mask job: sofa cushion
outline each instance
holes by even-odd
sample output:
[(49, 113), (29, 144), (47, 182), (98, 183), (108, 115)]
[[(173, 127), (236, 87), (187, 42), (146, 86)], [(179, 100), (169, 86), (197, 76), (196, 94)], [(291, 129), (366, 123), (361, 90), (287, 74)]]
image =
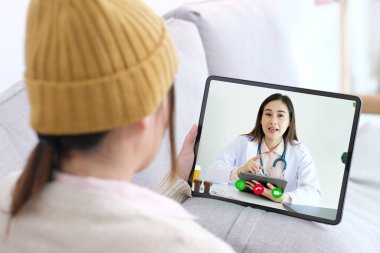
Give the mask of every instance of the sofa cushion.
[[(204, 51), (198, 31), (195, 25), (187, 21), (175, 19), (168, 19), (167, 24), (179, 54), (180, 64), (179, 71), (177, 75), (175, 84), (176, 102), (176, 113), (175, 117), (176, 131), (176, 141), (177, 149), (179, 150), (186, 135), (193, 123), (198, 123), (205, 84), (208, 74)], [(135, 176), (134, 182), (151, 188), (157, 185), (161, 180), (170, 167), (169, 146), (168, 136), (166, 135), (159, 154), (153, 162), (147, 169)]]
[(341, 223), (336, 226), (326, 225), (246, 207), (235, 205), (230, 203), (207, 199), (195, 198), (188, 199), (184, 204), (188, 211), (199, 216), (200, 224), (229, 243), (239, 252), (278, 252), (278, 248), (283, 252), (380, 252), (380, 235), (378, 214), (380, 213), (380, 196), (378, 192), (380, 173), (379, 165), (380, 159), (379, 155), (380, 126), (371, 122), (367, 122), (359, 128), (357, 136), (343, 215)]
[(244, 207), (229, 203), (215, 200), (193, 197), (185, 201), (184, 206), (188, 211), (195, 215), (199, 216), (199, 223), (204, 227), (227, 242), (238, 252), (308, 252), (312, 253), (329, 252), (333, 253), (348, 252), (379, 252), (380, 246), (378, 240), (379, 236), (379, 232), (372, 228), (367, 226), (368, 224), (351, 212), (346, 211), (340, 224), (336, 226), (326, 225), (252, 208), (248, 207)]
[[(361, 126), (358, 130), (350, 172), (345, 208), (363, 219), (363, 221), (367, 221), (370, 225), (376, 227), (380, 232), (380, 222), (379, 218), (380, 210), (380, 193), (379, 195), (380, 180), (380, 125), (370, 121)], [(380, 117), (378, 114), (378, 120)]]
[(29, 122), (29, 108), (23, 82), (19, 82), (4, 92), (0, 94), (0, 172), (0, 179), (9, 173), (13, 171), (21, 170), (24, 166), (27, 158), (36, 143), (37, 139), (35, 133), (31, 128)]
[(218, 75), (271, 83), (290, 85), (298, 85), (298, 80), (297, 73), (289, 38), (290, 34), (285, 33), (288, 30), (283, 28), (287, 18), (281, 12), (281, 5), (278, 1), (258, 0), (236, 0), (232, 1), (228, 0), (219, 0), (217, 1), (205, 1), (198, 3), (194, 3), (186, 4), (168, 13), (165, 17), (172, 17), (187, 20), (193, 22), (197, 27), (200, 33), (206, 54), (207, 63), (210, 75)]

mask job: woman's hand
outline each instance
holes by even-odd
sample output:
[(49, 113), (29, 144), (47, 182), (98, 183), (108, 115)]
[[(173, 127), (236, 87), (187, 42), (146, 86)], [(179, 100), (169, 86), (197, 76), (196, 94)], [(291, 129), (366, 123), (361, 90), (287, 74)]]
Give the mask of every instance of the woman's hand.
[(191, 129), (186, 136), (184, 141), (180, 152), (176, 159), (178, 167), (178, 174), (180, 178), (186, 181), (188, 180), (192, 167), (194, 160), (194, 147), (198, 129), (196, 124), (193, 124)]
[(237, 169), (237, 173), (239, 176), (241, 172), (247, 172), (255, 174), (259, 173), (263, 168), (262, 166), (257, 163), (257, 161), (261, 156), (262, 155), (257, 155), (249, 160), (245, 165)]
[[(282, 203), (283, 199), (283, 195), (279, 198), (274, 198), (272, 195), (272, 191), (275, 187), (272, 184), (268, 183), (267, 182), (267, 187), (264, 186), (264, 191), (261, 195), (270, 200), (274, 202), (281, 203)], [(252, 182), (248, 181), (246, 181), (247, 187), (253, 191), (253, 188), (255, 184), (259, 184), (259, 182), (255, 180), (252, 180)]]

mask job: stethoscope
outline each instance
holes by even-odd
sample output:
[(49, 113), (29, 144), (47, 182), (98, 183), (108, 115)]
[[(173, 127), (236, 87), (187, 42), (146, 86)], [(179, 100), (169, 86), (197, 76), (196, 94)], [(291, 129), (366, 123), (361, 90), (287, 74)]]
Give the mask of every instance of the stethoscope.
[[(285, 159), (286, 153), (286, 145), (285, 143), (284, 151), (281, 157), (277, 159), (273, 162), (273, 168), (275, 168), (278, 162), (282, 162), (284, 165), (283, 171), (282, 175), (284, 175), (285, 169), (286, 171), (287, 163)], [(260, 141), (258, 145), (258, 150), (257, 152), (259, 156), (260, 154), (260, 164), (263, 168), (261, 171), (264, 176), (267, 176), (265, 172), (264, 171), (264, 167), (263, 162), (261, 155), (261, 145), (262, 141)]]

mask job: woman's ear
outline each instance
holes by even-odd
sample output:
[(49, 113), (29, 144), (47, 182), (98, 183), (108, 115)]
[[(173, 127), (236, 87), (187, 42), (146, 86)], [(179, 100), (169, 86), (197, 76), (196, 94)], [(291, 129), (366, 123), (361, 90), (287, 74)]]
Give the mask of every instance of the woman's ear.
[(153, 115), (148, 115), (144, 117), (138, 121), (132, 124), (136, 125), (135, 126), (135, 128), (139, 131), (143, 131), (148, 128), (152, 121), (152, 119)]
[(129, 132), (130, 131), (137, 133), (135, 132), (142, 132), (147, 129), (150, 123), (151, 120), (152, 122), (151, 115), (148, 115), (137, 121), (128, 125)]

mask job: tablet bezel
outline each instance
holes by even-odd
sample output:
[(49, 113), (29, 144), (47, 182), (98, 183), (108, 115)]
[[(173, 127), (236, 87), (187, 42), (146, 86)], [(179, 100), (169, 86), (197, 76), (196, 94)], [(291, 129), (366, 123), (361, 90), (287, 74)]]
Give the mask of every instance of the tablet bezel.
[(329, 97), (348, 100), (356, 102), (353, 124), (351, 130), (350, 141), (349, 143), (347, 160), (345, 166), (342, 184), (340, 194), (336, 217), (336, 219), (332, 220), (320, 217), (307, 215), (274, 208), (240, 201), (212, 195), (206, 195), (193, 192), (193, 196), (196, 196), (215, 199), (237, 204), (244, 206), (248, 206), (290, 216), (323, 223), (333, 225), (339, 224), (342, 218), (343, 210), (347, 187), (349, 174), (356, 136), (362, 103), (360, 98), (356, 96), (345, 94), (295, 87), (252, 81), (232, 78), (219, 76), (209, 76), (206, 81), (199, 121), (198, 126), (198, 133), (195, 141), (194, 152), (195, 153), (192, 169), (188, 182), (191, 187), (192, 181), (197, 158), (200, 139), (202, 132), (202, 128), (207, 101), (210, 85), (212, 81), (217, 81), (228, 82), (234, 84), (253, 86), (267, 88), (271, 89), (288, 91), (325, 97)]

